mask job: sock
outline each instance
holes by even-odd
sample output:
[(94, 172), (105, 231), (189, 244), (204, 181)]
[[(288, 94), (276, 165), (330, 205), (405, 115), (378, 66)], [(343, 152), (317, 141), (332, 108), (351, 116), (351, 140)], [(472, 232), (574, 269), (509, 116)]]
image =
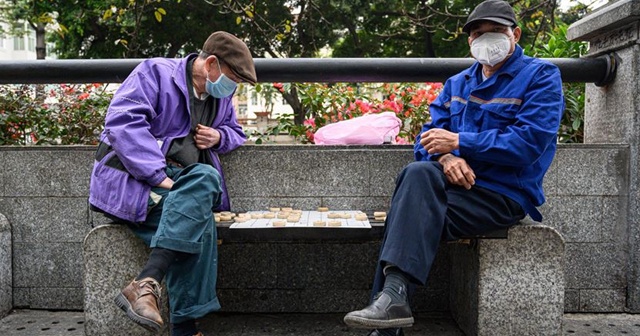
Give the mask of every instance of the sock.
[(395, 336), (400, 335), (399, 333), (400, 329), (396, 328), (390, 328), (388, 329), (377, 329), (378, 332), (380, 336)]
[(145, 278), (150, 277), (160, 283), (163, 279), (170, 265), (175, 261), (179, 254), (179, 252), (162, 248), (157, 247), (152, 249), (152, 251), (147, 262), (139, 275), (135, 280), (140, 280)]
[(195, 320), (188, 320), (180, 323), (174, 324), (173, 323), (171, 330), (171, 336), (191, 336), (196, 335), (198, 331), (197, 330)]
[(392, 299), (392, 303), (403, 303), (407, 302), (408, 277), (397, 267), (395, 266), (387, 266), (384, 270), (385, 276), (386, 274), (383, 292), (387, 293)]

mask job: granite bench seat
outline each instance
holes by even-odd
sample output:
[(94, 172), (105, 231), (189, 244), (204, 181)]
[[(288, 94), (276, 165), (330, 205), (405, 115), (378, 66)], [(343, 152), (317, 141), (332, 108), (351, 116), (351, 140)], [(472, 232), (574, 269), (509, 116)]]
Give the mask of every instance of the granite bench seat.
[[(372, 278), (380, 240), (383, 230), (383, 223), (373, 223), (370, 230), (349, 230), (352, 235), (339, 237), (326, 228), (285, 236), (286, 229), (266, 229), (261, 236), (251, 230), (235, 230), (223, 223), (218, 225), (220, 244), (219, 294), (224, 311), (273, 313), (300, 312), (316, 313), (343, 312), (360, 308), (368, 298), (368, 290), (343, 289), (339, 284), (355, 279)], [(505, 232), (492, 233), (484, 237), (466, 237), (470, 244), (453, 244), (447, 260), (452, 263), (448, 297), (451, 313), (467, 335), (555, 335), (561, 332), (564, 292), (563, 271), (564, 239), (551, 227), (524, 222)], [(130, 335), (149, 335), (144, 329), (135, 327), (113, 303), (112, 299), (143, 266), (149, 251), (142, 241), (135, 237), (126, 226), (119, 224), (99, 225), (89, 232), (84, 242), (85, 335), (117, 334), (121, 330), (129, 330)], [(308, 273), (322, 273), (324, 285), (304, 277)], [(336, 290), (325, 291), (307, 286), (332, 288)], [(279, 239), (271, 234), (280, 231)], [(328, 296), (326, 300), (318, 300), (319, 296)]]

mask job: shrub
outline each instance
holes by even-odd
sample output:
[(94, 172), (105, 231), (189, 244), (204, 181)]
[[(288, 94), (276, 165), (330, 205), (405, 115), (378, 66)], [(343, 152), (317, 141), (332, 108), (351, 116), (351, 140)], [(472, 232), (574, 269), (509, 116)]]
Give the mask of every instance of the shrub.
[(277, 118), (278, 123), (267, 130), (266, 137), (259, 138), (259, 143), (270, 135), (285, 132), (295, 137), (302, 143), (313, 143), (313, 135), (317, 129), (327, 124), (349, 119), (371, 113), (394, 112), (402, 122), (403, 127), (394, 142), (401, 144), (412, 143), (424, 124), (430, 119), (429, 105), (438, 95), (442, 87), (442, 83), (393, 83), (356, 85), (344, 83), (331, 84), (311, 83), (304, 83), (288, 84), (274, 83), (275, 87), (280, 88), (295, 84), (300, 100), (306, 111), (306, 121), (301, 125), (294, 125), (292, 115), (283, 115)]
[(84, 84), (70, 85), (63, 84), (48, 86), (8, 85), (0, 86), (0, 145), (57, 144), (65, 145), (76, 144), (96, 144), (104, 122), (104, 116), (112, 95), (106, 91), (106, 86), (101, 84)]

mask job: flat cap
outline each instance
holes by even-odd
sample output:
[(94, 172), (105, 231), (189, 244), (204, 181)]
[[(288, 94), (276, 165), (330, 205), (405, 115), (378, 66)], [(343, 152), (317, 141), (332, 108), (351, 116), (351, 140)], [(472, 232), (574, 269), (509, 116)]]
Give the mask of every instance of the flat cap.
[(218, 31), (213, 33), (208, 37), (203, 46), (202, 51), (210, 55), (215, 55), (228, 65), (232, 72), (240, 79), (254, 85), (257, 83), (257, 78), (253, 58), (246, 44), (235, 36), (229, 33), (222, 31)]
[(471, 28), (473, 24), (479, 21), (490, 21), (507, 26), (512, 27), (517, 25), (517, 20), (513, 9), (510, 4), (502, 0), (486, 0), (476, 6), (469, 16), (462, 30), (469, 35)]

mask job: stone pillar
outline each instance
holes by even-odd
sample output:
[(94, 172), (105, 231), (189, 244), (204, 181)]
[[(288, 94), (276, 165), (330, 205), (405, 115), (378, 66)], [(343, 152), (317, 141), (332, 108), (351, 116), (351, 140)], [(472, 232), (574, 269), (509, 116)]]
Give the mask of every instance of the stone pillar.
[[(640, 120), (638, 116), (640, 109), (640, 33), (640, 0), (620, 0), (596, 11), (570, 26), (567, 33), (568, 40), (588, 41), (590, 45), (588, 57), (615, 53), (618, 65), (616, 81), (603, 87), (598, 87), (592, 84), (586, 85), (585, 122), (585, 143), (630, 144), (628, 211), (625, 230), (618, 233), (618, 242), (626, 246), (621, 249), (629, 252), (621, 256), (628, 265), (626, 305), (629, 312), (640, 312)], [(604, 221), (601, 225), (609, 225)]]
[(453, 317), (467, 336), (516, 335), (522, 336), (547, 335), (561, 335), (562, 323), (564, 311), (564, 240), (558, 231), (550, 227), (527, 221), (510, 229), (508, 235), (508, 239), (484, 239), (472, 240), (472, 244), (456, 244), (451, 252), (451, 262), (450, 305)]
[[(84, 285), (85, 289), (84, 311), (85, 315), (85, 336), (102, 335), (121, 335), (142, 336), (155, 335), (168, 336), (170, 330), (166, 327), (159, 333), (153, 333), (137, 325), (126, 317), (125, 313), (116, 306), (114, 299), (121, 289), (125, 287), (138, 273), (144, 265), (150, 251), (143, 241), (139, 239), (124, 225), (115, 224), (98, 226), (89, 232), (85, 239), (83, 247), (85, 271)], [(163, 281), (162, 313), (165, 324), (168, 327), (168, 315), (166, 289)]]
[(4, 215), (0, 214), (0, 319), (8, 314), (13, 307), (12, 288), (13, 284), (12, 277), (12, 246), (11, 227), (7, 219)]

